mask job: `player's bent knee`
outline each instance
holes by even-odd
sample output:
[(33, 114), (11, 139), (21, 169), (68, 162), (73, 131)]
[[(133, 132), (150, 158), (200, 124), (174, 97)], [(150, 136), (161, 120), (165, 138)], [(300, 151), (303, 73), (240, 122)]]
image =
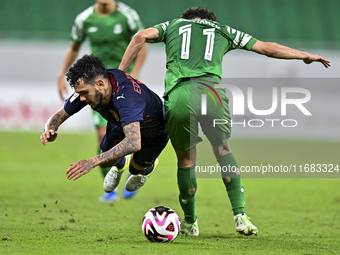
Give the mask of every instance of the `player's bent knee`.
[(188, 193), (191, 194), (195, 194), (196, 190), (195, 188), (192, 188), (188, 190)]
[(223, 180), (227, 183), (229, 183), (231, 180), (232, 179), (228, 176), (224, 177)]

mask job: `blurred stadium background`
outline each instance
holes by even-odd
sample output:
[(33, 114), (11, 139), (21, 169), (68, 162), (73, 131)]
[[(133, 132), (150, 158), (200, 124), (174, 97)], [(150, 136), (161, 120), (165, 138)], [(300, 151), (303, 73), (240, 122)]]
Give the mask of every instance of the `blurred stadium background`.
[[(282, 1), (266, 0), (213, 1), (201, 0), (144, 1), (126, 0), (124, 2), (137, 10), (141, 17), (145, 28), (180, 16), (186, 8), (199, 5), (207, 7), (216, 13), (219, 22), (246, 32), (263, 41), (274, 41), (288, 46), (322, 55), (332, 61), (332, 68), (326, 69), (319, 64), (305, 65), (300, 61), (275, 60), (242, 51), (236, 51), (228, 54), (224, 61), (224, 77), (241, 78), (334, 78), (330, 89), (324, 83), (313, 89), (312, 96), (322, 94), (321, 99), (313, 104), (311, 99), (311, 108), (318, 109), (318, 115), (313, 115), (314, 119), (301, 128), (297, 135), (307, 135), (320, 138), (319, 134), (334, 139), (339, 139), (340, 116), (338, 112), (339, 106), (336, 96), (340, 91), (339, 86), (334, 86), (339, 77), (340, 51), (339, 52), (340, 40), (338, 12), (340, 8), (340, 0), (286, 0)], [(94, 0), (36, 0), (32, 1), (20, 0), (2, 0), (0, 31), (0, 130), (41, 130), (47, 118), (64, 105), (57, 94), (57, 76), (70, 43), (69, 34), (76, 15), (95, 2)], [(163, 91), (163, 80), (165, 72), (165, 60), (164, 45), (150, 45), (149, 54), (141, 73), (141, 80), (160, 95)], [(63, 130), (89, 130), (93, 129), (89, 111), (84, 111), (63, 126)], [(80, 56), (90, 51), (86, 43), (82, 47)], [(248, 130), (240, 129), (234, 133), (240, 135), (249, 134)], [(323, 118), (321, 127), (319, 117)], [(328, 105), (321, 105), (329, 100)], [(262, 135), (267, 133), (263, 130)]]
[[(57, 76), (70, 43), (69, 35), (75, 16), (96, 1), (94, 0), (1, 0), (0, 17), (0, 187), (0, 254), (135, 254), (141, 251), (145, 254), (241, 254), (339, 254), (339, 179), (327, 174), (326, 178), (310, 179), (294, 178), (275, 178), (246, 178), (242, 180), (247, 190), (247, 210), (260, 230), (260, 236), (255, 238), (234, 237), (235, 232), (229, 203), (226, 199), (224, 187), (217, 178), (200, 178), (197, 207), (200, 217), (201, 238), (194, 241), (180, 236), (171, 247), (151, 244), (141, 235), (140, 226), (141, 218), (147, 209), (160, 204), (170, 206), (182, 216), (177, 198), (175, 154), (169, 144), (161, 155), (159, 170), (133, 201), (121, 199), (116, 205), (96, 203), (98, 196), (103, 194), (99, 170), (77, 182), (67, 182), (64, 173), (71, 162), (93, 156), (95, 152), (95, 134), (89, 109), (82, 111), (66, 122), (60, 129), (69, 133), (58, 137), (58, 143), (44, 147), (39, 140), (39, 136), (47, 119), (64, 105), (57, 92)], [(224, 77), (228, 78), (307, 78), (295, 86), (310, 89), (312, 97), (306, 106), (313, 116), (305, 116), (295, 107), (295, 115), (283, 116), (275, 115), (270, 118), (300, 120), (297, 128), (242, 128), (240, 124), (233, 128), (234, 143), (232, 147), (241, 165), (246, 166), (304, 164), (339, 164), (340, 127), (339, 72), (340, 61), (339, 0), (152, 0), (122, 0), (139, 12), (145, 27), (178, 17), (186, 8), (199, 5), (206, 6), (217, 14), (218, 21), (248, 33), (263, 41), (274, 41), (288, 46), (322, 55), (332, 61), (332, 67), (328, 69), (317, 63), (306, 65), (301, 61), (290, 61), (271, 59), (241, 50), (228, 53), (224, 60)], [(164, 89), (165, 59), (164, 44), (154, 44), (149, 46), (149, 52), (140, 79), (161, 96)], [(271, 101), (271, 90), (261, 84), (259, 79), (252, 85), (255, 94), (254, 105), (259, 109), (269, 109)], [(198, 154), (213, 158), (209, 147), (201, 142)], [(89, 52), (89, 46), (84, 43), (79, 56)], [(108, 224), (107, 214), (111, 212), (115, 220)], [(275, 87), (294, 86), (294, 84), (281, 83)], [(248, 119), (262, 117), (244, 116)], [(85, 131), (78, 135), (76, 131)]]

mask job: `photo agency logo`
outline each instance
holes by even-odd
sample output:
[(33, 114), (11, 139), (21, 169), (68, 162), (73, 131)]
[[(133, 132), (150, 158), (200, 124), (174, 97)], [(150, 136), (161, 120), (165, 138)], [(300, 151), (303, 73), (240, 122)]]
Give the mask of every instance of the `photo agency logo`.
[[(268, 86), (268, 84), (261, 84), (266, 86), (243, 87), (243, 92), (239, 85), (227, 84), (216, 84), (214, 88), (206, 84), (202, 83), (201, 84), (208, 88), (203, 90), (207, 93), (201, 95), (201, 115), (207, 115), (207, 94), (214, 100), (216, 106), (218, 104), (216, 98), (220, 103), (221, 107), (223, 106), (221, 98), (225, 97), (224, 95), (219, 95), (215, 89), (222, 89), (225, 91), (225, 96), (232, 99), (231, 108), (231, 115), (236, 116), (236, 120), (228, 119), (222, 119), (214, 118), (211, 126), (215, 127), (218, 125), (224, 125), (229, 123), (232, 127), (236, 125), (242, 127), (260, 128), (266, 126), (274, 127), (277, 126), (281, 126), (285, 128), (292, 128), (298, 126), (298, 119), (289, 117), (288, 118), (289, 112), (291, 116), (312, 116), (311, 112), (308, 110), (306, 105), (311, 99), (311, 93), (308, 89), (300, 87), (281, 86), (281, 87)], [(261, 105), (260, 107), (255, 106), (255, 102)], [(267, 93), (262, 93), (264, 91)]]
[(223, 105), (220, 97), (216, 90), (211, 86), (202, 82), (197, 82), (205, 87), (201, 88), (204, 92), (208, 93), (206, 94), (202, 94), (201, 97), (201, 114), (203, 115), (207, 115), (207, 95), (208, 94), (212, 99), (216, 107), (217, 105), (217, 103), (215, 99), (214, 95), (216, 96), (221, 106)]
[[(249, 159), (243, 162), (250, 162), (239, 167), (242, 178), (339, 178), (340, 169), (338, 157), (328, 157), (328, 150), (332, 151), (332, 145), (336, 146), (336, 142), (340, 140), (340, 102), (338, 98), (340, 91), (340, 80), (331, 78), (228, 78), (221, 81), (201, 80), (192, 82), (191, 91), (192, 127), (192, 134), (190, 142), (191, 147), (198, 145), (193, 156), (199, 155), (196, 159), (196, 167), (190, 174), (199, 178), (220, 178), (222, 174), (227, 174), (235, 171), (216, 163), (216, 159), (212, 153), (210, 143), (221, 144), (227, 136), (245, 141), (256, 144), (256, 149), (263, 150), (269, 150), (280, 155), (284, 155), (279, 151), (289, 149), (290, 153), (295, 154), (305, 149), (309, 149), (311, 141), (322, 139), (323, 142), (332, 141), (322, 148), (323, 153), (310, 157), (292, 158), (288, 156), (271, 157), (254, 161)], [(262, 144), (262, 138), (270, 138), (272, 144), (265, 140)], [(300, 146), (291, 146), (291, 142)], [(304, 140), (309, 142), (304, 144)]]

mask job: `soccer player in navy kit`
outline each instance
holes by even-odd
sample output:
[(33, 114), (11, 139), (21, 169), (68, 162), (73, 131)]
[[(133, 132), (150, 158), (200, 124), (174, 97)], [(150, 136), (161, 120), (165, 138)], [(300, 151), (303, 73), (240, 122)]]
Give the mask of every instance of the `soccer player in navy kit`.
[[(80, 48), (87, 39), (90, 45), (91, 53), (100, 58), (104, 64), (109, 69), (117, 69), (127, 46), (134, 34), (138, 31), (144, 28), (141, 20), (137, 12), (129, 6), (120, 1), (110, 0), (94, 0), (95, 3), (77, 15), (74, 22), (70, 36), (72, 41), (68, 49), (61, 69), (58, 76), (58, 88), (61, 99), (65, 102), (64, 94), (67, 90), (67, 86), (64, 77), (67, 70), (74, 62), (79, 54)], [(98, 112), (92, 110), (92, 117), (97, 136), (97, 153), (100, 153), (100, 143), (105, 135), (107, 122)], [(147, 52), (147, 47), (145, 47), (140, 52), (127, 72), (131, 76), (138, 79), (139, 72), (144, 62)], [(116, 190), (99, 197), (99, 201), (108, 202), (116, 201), (119, 197), (118, 190)], [(123, 193), (123, 197), (127, 199), (132, 198), (137, 192), (127, 192), (124, 188)], [(110, 168), (101, 168), (101, 173), (104, 179)]]
[[(67, 171), (67, 178), (75, 180), (92, 170), (95, 166), (112, 167), (104, 181), (104, 190), (109, 193), (116, 188), (118, 184), (123, 171), (128, 168), (131, 174), (124, 187), (129, 191), (137, 190), (143, 185), (157, 164), (157, 158), (168, 142), (168, 136), (164, 118), (164, 107), (161, 99), (142, 83), (118, 69), (106, 69), (100, 59), (92, 55), (85, 55), (70, 68), (66, 74), (67, 80), (76, 92), (66, 100), (64, 107), (51, 117), (47, 122), (43, 133), (40, 138), (43, 144), (53, 141), (57, 138), (59, 126), (69, 117), (88, 105), (93, 109), (98, 112), (108, 121), (106, 133), (101, 144), (102, 153), (87, 160), (82, 160), (72, 164)], [(132, 154), (130, 162), (129, 154)]]

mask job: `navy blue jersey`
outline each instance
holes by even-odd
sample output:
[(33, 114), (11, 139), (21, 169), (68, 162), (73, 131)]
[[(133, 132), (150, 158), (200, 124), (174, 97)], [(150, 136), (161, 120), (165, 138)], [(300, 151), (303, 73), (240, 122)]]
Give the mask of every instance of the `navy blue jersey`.
[[(112, 86), (112, 96), (109, 104), (101, 106), (95, 110), (99, 112), (108, 122), (113, 123), (122, 129), (127, 124), (138, 121), (141, 126), (141, 137), (148, 138), (152, 138), (162, 136), (167, 133), (164, 117), (165, 112), (163, 103), (161, 99), (145, 85), (139, 81), (134, 79), (121, 70), (115, 69), (107, 69), (108, 78)], [(75, 114), (88, 104), (81, 102), (77, 93), (75, 93), (67, 99), (64, 106), (64, 110), (70, 115)]]

